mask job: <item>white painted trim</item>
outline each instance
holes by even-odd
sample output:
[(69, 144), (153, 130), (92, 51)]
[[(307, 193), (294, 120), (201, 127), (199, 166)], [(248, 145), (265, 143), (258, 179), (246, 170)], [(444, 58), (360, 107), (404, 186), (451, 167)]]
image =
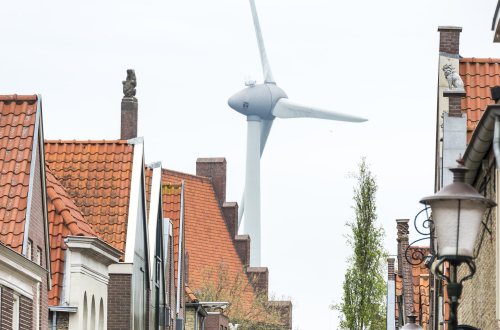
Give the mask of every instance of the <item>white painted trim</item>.
[(24, 296), (33, 299), (33, 285), (37, 283), (41, 283), (43, 278), (47, 274), (46, 270), (25, 257), (2, 245), (0, 245), (0, 285), (3, 286), (8, 287)]
[(88, 254), (99, 260), (101, 262), (108, 265), (119, 261), (119, 257), (122, 255), (121, 251), (102, 241), (96, 237), (80, 236), (67, 236), (65, 240), (66, 245), (73, 251), (79, 250), (82, 254)]
[(53, 312), (62, 312), (73, 313), (77, 313), (78, 311), (78, 307), (74, 306), (49, 306), (48, 309)]
[(129, 199), (129, 203), (127, 225), (127, 231), (125, 255), (125, 263), (131, 263), (134, 261), (135, 245), (138, 220), (137, 217), (139, 205), (139, 199), (141, 192), (141, 176), (144, 170), (143, 155), (143, 144), (142, 141), (134, 144), (134, 151), (132, 169), (130, 194)]
[(128, 274), (132, 275), (134, 271), (133, 264), (131, 263), (117, 263), (115, 264), (110, 264), (108, 268), (109, 274)]
[(158, 225), (162, 226), (161, 220), (158, 217), (160, 209), (161, 191), (161, 181), (162, 177), (161, 168), (161, 162), (159, 166), (152, 168), (153, 174), (152, 173), (151, 191), (149, 213), (148, 221), (149, 253), (149, 271), (150, 276), (151, 288), (153, 288), (154, 279), (155, 279), (154, 269), (156, 262), (155, 257), (156, 249), (157, 229)]

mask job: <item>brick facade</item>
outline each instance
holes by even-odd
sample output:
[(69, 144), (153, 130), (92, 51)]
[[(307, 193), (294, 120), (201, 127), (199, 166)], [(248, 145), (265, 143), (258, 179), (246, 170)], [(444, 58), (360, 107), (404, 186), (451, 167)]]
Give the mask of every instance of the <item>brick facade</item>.
[(220, 206), (222, 206), (226, 200), (226, 170), (227, 164), (225, 158), (198, 158), (196, 164), (196, 175), (199, 176), (207, 177), (211, 179), (215, 194)]
[(458, 27), (445, 26), (437, 28), (440, 33), (440, 42), (439, 51), (450, 54), (459, 54), (459, 42), (460, 34), (463, 28)]
[[(1, 287), (1, 297), (0, 320), (0, 330), (12, 330), (14, 298), (14, 291), (7, 287)], [(33, 305), (32, 300), (24, 296), (19, 295), (19, 330), (30, 330), (34, 329), (33, 314)]]
[(220, 313), (209, 313), (207, 317), (205, 319), (205, 330), (227, 330), (229, 326), (228, 327), (229, 322), (228, 317)]
[(251, 284), (253, 285), (255, 289), (259, 294), (263, 294), (267, 301), (268, 294), (269, 272), (267, 267), (247, 267), (247, 273), (250, 279)]
[[(46, 219), (44, 216), (45, 208), (43, 205), (42, 193), (43, 195), (41, 180), (40, 151), (37, 154), (34, 177), (32, 203), (31, 206), (29, 231), (28, 236), (32, 243), (32, 251), (31, 260), (38, 264), (38, 260), (40, 259), (40, 264), (43, 268), (48, 269), (48, 262), (46, 256), (46, 248), (45, 241), (49, 234), (45, 232), (44, 222)], [(44, 276), (41, 283), (39, 301), (33, 304), (33, 321), (38, 317), (40, 318), (40, 330), (48, 330), (48, 286), (47, 277)], [(34, 289), (34, 297), (36, 297), (36, 286)], [(37, 310), (34, 309), (38, 306)]]
[(121, 139), (126, 140), (131, 139), (137, 137), (138, 110), (138, 103), (136, 98), (127, 98), (123, 97), (121, 104)]
[(118, 330), (131, 328), (131, 300), (132, 274), (110, 274), (108, 289), (108, 317), (107, 324), (108, 330)]
[[(479, 248), (481, 242), (479, 253), (475, 260), (476, 266), (476, 273), (472, 279), (465, 281), (458, 311), (458, 319), (461, 324), (468, 324), (481, 329), (497, 329), (497, 325), (495, 309), (496, 303), (496, 257), (496, 229), (497, 223), (494, 208), (491, 213), (486, 212), (484, 220), (491, 234), (486, 231), (484, 225), (482, 225), (476, 241), (476, 252)], [(481, 194), (485, 194), (489, 198), (495, 200), (494, 186), (495, 184), (495, 170), (492, 166), (489, 171), (481, 173), (478, 179), (475, 187)], [(457, 275), (461, 278), (468, 274), (468, 270), (467, 266), (461, 266)], [(493, 162), (493, 154), (492, 153), (486, 158), (489, 163)]]

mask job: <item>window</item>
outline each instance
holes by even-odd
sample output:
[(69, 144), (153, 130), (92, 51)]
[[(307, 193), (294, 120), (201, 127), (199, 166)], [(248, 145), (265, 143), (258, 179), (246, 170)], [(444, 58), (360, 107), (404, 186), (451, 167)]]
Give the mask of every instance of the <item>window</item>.
[(36, 263), (41, 266), (42, 266), (42, 251), (40, 247), (37, 247)]
[(33, 244), (31, 239), (28, 239), (27, 249), (26, 254), (26, 258), (30, 259), (31, 261), (32, 259), (32, 246)]
[(14, 294), (13, 298), (12, 323), (12, 329), (15, 330), (19, 330), (19, 311), (20, 313), (19, 306), (19, 296)]

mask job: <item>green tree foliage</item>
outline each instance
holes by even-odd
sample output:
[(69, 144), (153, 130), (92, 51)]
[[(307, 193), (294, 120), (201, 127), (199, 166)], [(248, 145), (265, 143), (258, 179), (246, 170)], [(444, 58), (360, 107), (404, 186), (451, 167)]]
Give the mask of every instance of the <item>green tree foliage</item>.
[(340, 312), (340, 329), (359, 330), (369, 329), (374, 330), (385, 329), (386, 325), (385, 312), (385, 300), (386, 284), (384, 280), (383, 261), (386, 255), (382, 243), (385, 231), (375, 223), (377, 218), (375, 200), (377, 188), (376, 180), (369, 169), (364, 157), (359, 165), (358, 173), (353, 176), (358, 181), (353, 195), (355, 215), (355, 220), (346, 224), (351, 230), (351, 234), (347, 237), (348, 243), (353, 248), (353, 254), (348, 260), (349, 266), (345, 275), (343, 286), (343, 302), (332, 307)]

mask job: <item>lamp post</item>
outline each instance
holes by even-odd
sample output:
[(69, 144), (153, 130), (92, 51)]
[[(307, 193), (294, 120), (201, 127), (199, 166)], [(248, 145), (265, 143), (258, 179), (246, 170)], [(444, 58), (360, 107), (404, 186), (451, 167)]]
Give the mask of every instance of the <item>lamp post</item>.
[[(447, 292), (451, 303), (450, 322), (450, 330), (456, 330), (458, 325), (457, 316), (457, 310), (464, 281), (474, 276), (476, 268), (473, 258), (474, 246), (480, 227), (485, 210), (496, 205), (493, 201), (481, 195), (470, 185), (465, 182), (465, 175), (468, 169), (460, 163), (457, 167), (449, 169), (453, 172), (453, 183), (446, 186), (434, 195), (423, 198), (420, 202), (430, 206), (437, 239), (437, 256), (436, 275), (447, 282)], [(469, 274), (459, 280), (457, 272), (459, 266), (464, 263), (469, 267)], [(449, 276), (443, 271), (442, 267), (445, 262), (449, 262)]]

